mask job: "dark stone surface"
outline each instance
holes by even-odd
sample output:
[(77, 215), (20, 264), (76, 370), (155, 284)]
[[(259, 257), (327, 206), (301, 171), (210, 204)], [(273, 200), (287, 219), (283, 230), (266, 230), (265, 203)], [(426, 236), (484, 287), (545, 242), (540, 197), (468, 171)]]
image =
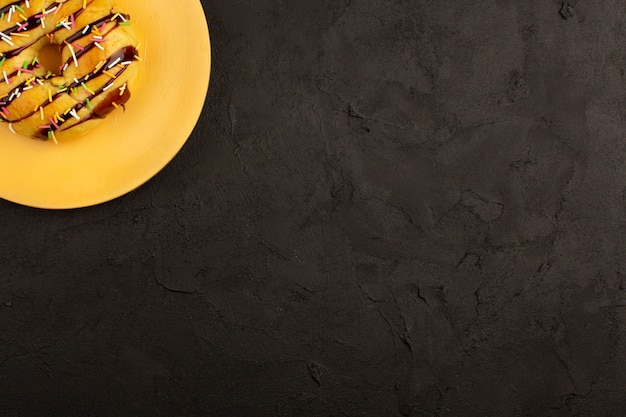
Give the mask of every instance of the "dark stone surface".
[(0, 202), (0, 416), (399, 416), (624, 416), (626, 377), (626, 160), (625, 15), (622, 1), (485, 0), (473, 1), (293, 0), (203, 1), (212, 33), (214, 64), (207, 104), (193, 136), (171, 165), (138, 191), (99, 207), (65, 212), (46, 212)]

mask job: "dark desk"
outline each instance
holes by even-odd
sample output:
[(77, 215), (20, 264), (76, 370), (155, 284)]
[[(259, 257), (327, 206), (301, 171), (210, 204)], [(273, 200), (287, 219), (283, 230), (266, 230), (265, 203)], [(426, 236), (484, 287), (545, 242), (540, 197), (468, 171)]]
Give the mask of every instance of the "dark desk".
[(173, 163), (142, 188), (108, 204), (81, 210), (54, 213), (0, 202), (0, 416), (176, 416), (622, 416), (626, 360), (626, 213), (625, 20), (621, 3), (520, 1), (203, 1), (210, 25), (214, 56), (212, 78), (206, 106), (193, 135)]

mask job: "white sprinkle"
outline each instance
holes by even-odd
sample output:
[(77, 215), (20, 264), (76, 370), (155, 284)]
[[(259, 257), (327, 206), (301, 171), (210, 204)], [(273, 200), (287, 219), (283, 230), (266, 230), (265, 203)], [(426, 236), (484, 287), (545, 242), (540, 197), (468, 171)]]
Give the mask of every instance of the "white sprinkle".
[(123, 15), (118, 13), (118, 16), (125, 22), (127, 21), (124, 17)]
[(114, 62), (107, 67), (107, 69), (110, 69), (117, 65), (121, 59), (122, 58), (117, 58)]
[(81, 120), (79, 116), (77, 114), (75, 109), (74, 108), (71, 112), (70, 110), (70, 115), (75, 118), (75, 119), (80, 121)]
[(63, 68), (62, 70), (63, 72), (67, 70), (69, 64), (67, 63), (66, 63)]
[(103, 38), (102, 36), (94, 35), (93, 38), (95, 39), (102, 40)]
[(10, 102), (12, 101), (16, 94), (15, 90), (11, 95), (8, 100)]
[(112, 87), (114, 85), (112, 81), (110, 84), (108, 84), (104, 89), (103, 87), (103, 91), (105, 91)]
[(9, 81), (7, 76), (6, 71), (3, 71), (4, 77), (6, 84), (9, 84)]
[(0, 37), (2, 37), (2, 39), (9, 40), (13, 39), (12, 38), (4, 33), (5, 32), (0, 32)]
[(9, 129), (13, 134), (17, 134), (12, 125), (12, 123), (9, 124)]
[(73, 60), (75, 64), (75, 67), (78, 67), (77, 57), (76, 56), (73, 47), (68, 42), (67, 46), (69, 47)]
[(24, 86), (23, 91), (25, 91), (29, 90), (33, 88), (32, 84), (31, 86), (25, 87)]
[(45, 28), (45, 17), (41, 17), (40, 20), (41, 25), (44, 30)]
[(21, 96), (21, 92), (19, 89), (16, 93), (16, 97), (20, 98), (19, 97)]
[(35, 80), (42, 86), (44, 85), (43, 81), (39, 79)]
[(13, 14), (15, 10), (15, 6), (12, 6), (9, 11), (8, 18), (8, 20), (6, 21), (10, 22), (11, 20), (12, 14)]
[(26, 7), (26, 8), (30, 8), (29, 0), (27, 0), (25, 1)]
[(90, 25), (87, 25), (82, 32), (83, 35), (87, 33), (89, 31)]
[(7, 43), (12, 46), (14, 46), (14, 44), (11, 40), (3, 38), (3, 40)]
[(104, 51), (104, 49), (98, 42), (94, 42), (95, 46), (101, 50)]

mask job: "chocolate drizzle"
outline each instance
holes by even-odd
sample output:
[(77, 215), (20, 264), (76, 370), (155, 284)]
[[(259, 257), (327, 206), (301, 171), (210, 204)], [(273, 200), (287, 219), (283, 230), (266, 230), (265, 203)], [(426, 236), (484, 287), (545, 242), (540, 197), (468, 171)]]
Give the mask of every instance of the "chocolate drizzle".
[[(24, 32), (32, 30), (38, 27), (42, 19), (44, 19), (48, 15), (41, 17), (35, 17), (40, 15), (44, 12), (42, 11), (31, 16), (25, 21), (21, 23), (22, 28), (25, 24), (27, 27), (19, 32)], [(18, 32), (20, 25), (17, 24), (12, 27), (3, 31), (4, 34), (8, 36), (15, 32)], [(47, 9), (52, 9), (55, 7), (59, 7), (62, 3), (56, 2), (50, 5)], [(82, 12), (82, 9), (79, 11)]]
[(12, 6), (18, 6), (22, 3), (24, 3), (24, 0), (19, 0), (17, 1), (0, 8), (0, 14), (4, 13), (8, 13)]
[[(18, 55), (39, 41), (42, 38), (38, 38), (33, 42), (28, 44), (6, 52), (2, 53), (0, 56), (10, 59)], [(27, 21), (28, 30), (31, 30), (39, 26), (37, 25), (32, 25), (31, 19), (35, 19), (32, 15)], [(12, 28), (3, 32), (6, 35), (10, 35), (18, 28), (16, 26)], [(57, 26), (54, 30), (48, 33), (55, 33), (60, 30), (65, 28), (63, 26)], [(85, 9), (81, 9), (73, 14), (76, 19)], [(21, 33), (25, 31), (20, 31), (17, 33)]]

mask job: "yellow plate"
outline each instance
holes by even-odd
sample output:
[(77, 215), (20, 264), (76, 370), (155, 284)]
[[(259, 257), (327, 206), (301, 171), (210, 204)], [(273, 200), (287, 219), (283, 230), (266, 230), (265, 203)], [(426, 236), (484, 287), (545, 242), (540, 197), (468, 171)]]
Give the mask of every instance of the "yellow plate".
[(168, 0), (116, 0), (117, 7), (130, 14), (141, 44), (139, 49), (144, 61), (140, 63), (140, 73), (125, 112), (117, 110), (98, 126), (83, 136), (63, 141), (57, 146), (51, 141), (45, 142), (11, 134), (6, 124), (0, 124), (0, 197), (13, 202), (38, 208), (59, 209), (79, 208), (106, 202), (132, 191), (158, 173), (180, 150), (193, 130), (204, 104), (208, 87), (211, 62), (209, 32), (200, 0), (186, 0), (183, 6)]

